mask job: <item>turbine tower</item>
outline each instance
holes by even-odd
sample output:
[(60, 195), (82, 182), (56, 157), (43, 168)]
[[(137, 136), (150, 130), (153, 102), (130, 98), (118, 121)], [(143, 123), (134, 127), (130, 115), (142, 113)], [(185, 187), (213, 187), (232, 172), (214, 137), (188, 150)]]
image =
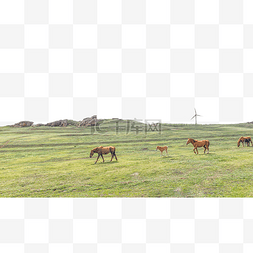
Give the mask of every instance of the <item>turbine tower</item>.
[(195, 124), (197, 124), (197, 117), (202, 115), (198, 115), (195, 108), (194, 107), (195, 113), (195, 114), (191, 119), (191, 121), (194, 117), (195, 119)]

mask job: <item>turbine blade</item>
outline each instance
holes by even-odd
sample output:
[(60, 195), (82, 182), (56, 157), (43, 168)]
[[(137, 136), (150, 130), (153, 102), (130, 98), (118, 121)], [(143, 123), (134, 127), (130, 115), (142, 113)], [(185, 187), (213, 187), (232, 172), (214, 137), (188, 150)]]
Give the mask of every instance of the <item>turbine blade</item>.
[(192, 120), (196, 115), (195, 115), (190, 119)]

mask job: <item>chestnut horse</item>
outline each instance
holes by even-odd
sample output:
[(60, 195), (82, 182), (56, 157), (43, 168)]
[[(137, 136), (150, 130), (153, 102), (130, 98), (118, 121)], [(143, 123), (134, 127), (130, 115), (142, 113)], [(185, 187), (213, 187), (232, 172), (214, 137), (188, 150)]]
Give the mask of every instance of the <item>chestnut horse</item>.
[(247, 146), (250, 146), (250, 141), (252, 146), (252, 142), (251, 137), (247, 136), (249, 137), (240, 137), (237, 143), (237, 145), (239, 148), (241, 141), (244, 148), (244, 142), (246, 144), (247, 142)]
[(194, 150), (195, 155), (196, 154), (195, 150), (197, 151), (197, 155), (198, 153), (197, 147), (204, 147), (204, 154), (207, 148), (209, 154), (209, 148), (210, 142), (208, 140), (204, 140), (200, 141), (189, 138), (186, 144), (187, 146), (189, 143), (193, 143), (192, 144), (194, 147), (193, 152)]
[(157, 146), (156, 150), (157, 152), (157, 149), (160, 150), (162, 156), (163, 155), (163, 151), (167, 151), (165, 152), (168, 153), (167, 150), (168, 146), (160, 147), (162, 146)]
[(116, 161), (117, 159), (117, 155), (116, 157), (115, 150), (116, 150), (115, 147), (112, 146), (106, 147), (99, 146), (101, 147), (97, 147), (91, 150), (90, 155), (90, 157), (91, 159), (94, 154), (94, 153), (98, 153), (98, 155), (97, 159), (95, 163), (96, 164), (100, 156), (102, 157), (104, 163), (104, 159), (103, 154), (106, 154), (111, 153), (111, 158), (110, 163), (115, 155)]

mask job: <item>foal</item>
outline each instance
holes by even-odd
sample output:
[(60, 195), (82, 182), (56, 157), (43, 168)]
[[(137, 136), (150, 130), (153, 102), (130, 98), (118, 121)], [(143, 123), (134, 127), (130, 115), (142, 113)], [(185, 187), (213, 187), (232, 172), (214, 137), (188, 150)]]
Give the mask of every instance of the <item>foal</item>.
[(164, 155), (163, 154), (163, 151), (167, 151), (165, 152), (168, 153), (167, 150), (168, 146), (160, 147), (162, 146), (157, 146), (156, 150), (157, 152), (157, 149), (160, 150), (161, 154), (160, 156)]

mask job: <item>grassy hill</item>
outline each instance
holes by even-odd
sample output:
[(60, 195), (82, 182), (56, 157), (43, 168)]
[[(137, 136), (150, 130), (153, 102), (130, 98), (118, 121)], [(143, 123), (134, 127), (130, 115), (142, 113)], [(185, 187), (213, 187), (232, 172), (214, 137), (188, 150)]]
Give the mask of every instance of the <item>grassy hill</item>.
[[(149, 131), (145, 134), (143, 125), (139, 124), (138, 134), (134, 131), (127, 132), (127, 121), (119, 121), (119, 129), (117, 134), (115, 120), (106, 120), (100, 127), (101, 132), (93, 131), (91, 127), (79, 128), (74, 126), (64, 127), (36, 127), (22, 128), (0, 127), (0, 185), (0, 197), (253, 197), (253, 147), (237, 147), (237, 141), (240, 136), (253, 136), (253, 124), (219, 125), (201, 125), (163, 124), (161, 131)], [(110, 155), (104, 155), (105, 163), (100, 160), (94, 165), (97, 154), (91, 159), (89, 158), (90, 150), (100, 145), (104, 146), (111, 145), (115, 146), (118, 160), (110, 163)], [(199, 155), (194, 155), (192, 145), (185, 145), (188, 138), (200, 139), (208, 139), (210, 143), (210, 154), (203, 154), (203, 148), (199, 148)], [(160, 152), (155, 150), (157, 145), (168, 146), (168, 156), (160, 157)]]

